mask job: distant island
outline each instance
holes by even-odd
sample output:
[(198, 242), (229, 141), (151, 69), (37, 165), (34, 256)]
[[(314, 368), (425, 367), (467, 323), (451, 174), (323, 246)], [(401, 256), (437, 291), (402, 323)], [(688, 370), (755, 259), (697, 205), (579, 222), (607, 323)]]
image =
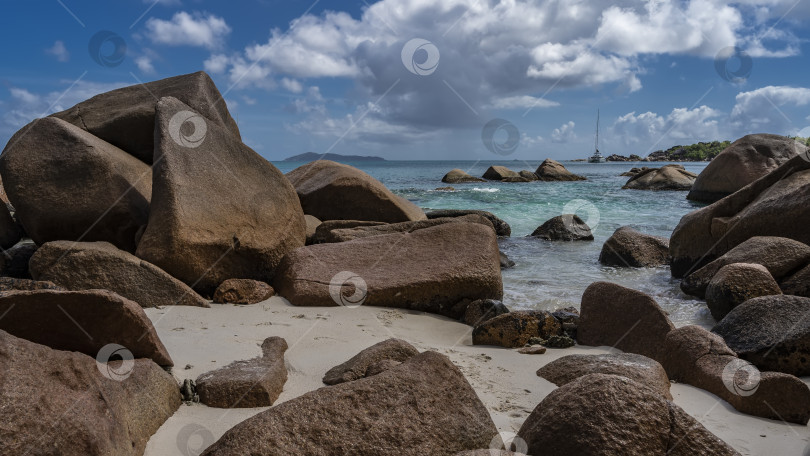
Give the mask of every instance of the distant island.
[(714, 141), (712, 142), (700, 142), (696, 144), (688, 145), (677, 145), (665, 150), (658, 150), (651, 153), (644, 158), (632, 153), (629, 157), (615, 154), (605, 157), (605, 161), (612, 162), (637, 161), (689, 162), (710, 161), (732, 143), (729, 141)]
[(323, 160), (329, 160), (339, 162), (349, 162), (372, 161), (385, 161), (385, 159), (381, 157), (371, 156), (345, 155), (330, 153), (323, 154), (312, 152), (307, 152), (305, 153), (289, 157), (282, 161), (291, 162)]

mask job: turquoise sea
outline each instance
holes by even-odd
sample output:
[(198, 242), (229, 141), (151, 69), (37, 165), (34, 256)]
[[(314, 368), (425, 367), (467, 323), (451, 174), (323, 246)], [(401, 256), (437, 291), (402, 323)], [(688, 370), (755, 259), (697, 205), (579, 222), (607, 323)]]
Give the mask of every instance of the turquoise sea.
[[(598, 164), (562, 162), (571, 172), (588, 177), (588, 181), (558, 182), (445, 184), (440, 181), (444, 174), (455, 167), (480, 177), (490, 165), (504, 165), (516, 171), (526, 169), (534, 171), (542, 161), (384, 161), (349, 163), (381, 181), (393, 191), (425, 209), (476, 209), (490, 211), (510, 224), (512, 228), (512, 237), (500, 240), (500, 247), (517, 265), (503, 272), (504, 302), (510, 309), (554, 309), (567, 306), (579, 307), (581, 296), (587, 286), (596, 281), (610, 281), (651, 294), (669, 314), (675, 325), (696, 324), (711, 326), (714, 322), (704, 302), (680, 293), (677, 280), (671, 278), (668, 268), (636, 269), (606, 267), (597, 262), (602, 244), (620, 226), (629, 225), (642, 232), (669, 237), (682, 216), (701, 206), (686, 200), (686, 192), (655, 192), (620, 189), (629, 178), (618, 176), (633, 167), (649, 166), (658, 167), (667, 163), (617, 162)], [(593, 228), (594, 242), (551, 242), (527, 237), (535, 228), (554, 216), (574, 211)], [(292, 162), (274, 162), (285, 173), (303, 164)], [(699, 173), (707, 163), (684, 163), (686, 170)], [(451, 192), (434, 190), (451, 184), (457, 191)]]

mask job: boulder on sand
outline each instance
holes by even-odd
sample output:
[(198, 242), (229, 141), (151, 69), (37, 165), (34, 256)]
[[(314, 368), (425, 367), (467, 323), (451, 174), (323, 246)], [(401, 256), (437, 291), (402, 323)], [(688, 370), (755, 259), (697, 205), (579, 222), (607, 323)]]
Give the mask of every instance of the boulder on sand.
[(669, 264), (669, 239), (662, 237), (654, 236), (638, 232), (627, 225), (616, 230), (613, 234), (603, 245), (599, 258), (600, 263), (608, 266), (623, 267), (655, 267)]
[(247, 279), (227, 279), (216, 290), (213, 297), (213, 302), (222, 304), (226, 303), (237, 304), (253, 304), (261, 302), (275, 295), (275, 290), (268, 283)]
[(594, 237), (589, 226), (576, 214), (565, 214), (555, 217), (545, 222), (534, 231), (530, 236), (542, 239), (556, 241), (560, 240), (565, 241), (592, 241)]
[(3, 424), (0, 428), (1, 453), (5, 455), (142, 455), (149, 439), (182, 404), (177, 384), (173, 377), (149, 359), (137, 359), (104, 363), (82, 353), (56, 350), (14, 336), (0, 330), (0, 405), (3, 411)]
[(472, 333), (473, 345), (492, 345), (510, 348), (524, 347), (532, 338), (548, 339), (562, 333), (561, 324), (548, 311), (540, 311), (529, 310), (525, 311), (517, 311), (505, 313), (489, 319), (475, 326)]
[(798, 154), (805, 153), (806, 147), (795, 140), (782, 136), (770, 134), (755, 134), (745, 136), (737, 140), (715, 157), (698, 176), (692, 188), (688, 194), (687, 199), (708, 203), (713, 203), (737, 191), (774, 170), (784, 163)]
[(483, 176), (484, 179), (493, 180), (503, 180), (506, 178), (521, 178), (521, 176), (516, 172), (504, 166), (494, 165), (488, 168), (485, 172)]
[(342, 383), (349, 382), (365, 377), (369, 368), (385, 360), (389, 360), (396, 361), (401, 363), (419, 354), (419, 351), (409, 343), (400, 339), (391, 338), (373, 345), (363, 350), (347, 361), (330, 369), (324, 376), (322, 382), (328, 385), (334, 385)]
[[(464, 450), (486, 448), (498, 433), (489, 413), (463, 375), (445, 356), (434, 352), (425, 352), (411, 358), (399, 365), (374, 376), (319, 389), (277, 405), (234, 426), (204, 452), (206, 456), (225, 454), (291, 454), (377, 456), (400, 456), (406, 448), (408, 454), (431, 455), (446, 454), (451, 455)], [(305, 438), (301, 436), (325, 436), (321, 438)]]
[(306, 246), (290, 252), (283, 260), (273, 285), (277, 292), (295, 306), (356, 306), (360, 304), (411, 309), (435, 313), (458, 319), (463, 315), (469, 302), (478, 299), (501, 299), (503, 293), (497, 239), (492, 229), (479, 224), (461, 223), (449, 223), (412, 232), (368, 237), (346, 242)]
[(107, 289), (137, 303), (144, 308), (173, 305), (185, 305), (203, 307), (209, 307), (209, 303), (186, 285), (151, 263), (145, 261), (106, 242), (86, 242), (54, 241), (42, 245), (31, 258), (29, 265), (33, 278), (42, 281), (50, 281), (69, 290)]
[(440, 181), (447, 183), (463, 183), (482, 182), (486, 182), (486, 180), (481, 178), (475, 177), (460, 169), (453, 169), (444, 176)]
[(171, 96), (190, 106), (192, 110), (205, 117), (207, 121), (217, 124), (240, 142), (241, 137), (236, 123), (229, 113), (225, 101), (211, 79), (205, 72), (200, 71), (195, 73), (177, 76), (147, 83), (130, 86), (97, 95), (66, 110), (51, 115), (81, 128), (127, 152), (147, 164), (152, 164), (155, 145), (155, 103), (159, 98)]
[(534, 173), (540, 181), (579, 181), (586, 180), (586, 178), (582, 176), (576, 175), (567, 170), (561, 163), (551, 159), (545, 159)]
[(175, 115), (192, 112), (188, 106), (174, 98), (162, 98), (157, 105), (155, 136), (154, 194), (148, 223), (135, 254), (184, 282), (205, 296), (210, 296), (222, 281), (235, 277), (270, 282), (284, 254), (305, 243), (306, 227), (303, 213), (293, 188), (280, 171), (217, 124), (208, 121), (204, 137), (193, 147), (186, 147), (174, 139), (178, 134)]
[(394, 194), (380, 182), (359, 169), (346, 165), (327, 160), (318, 160), (298, 167), (285, 175), (295, 188), (304, 212), (317, 218), (322, 221), (335, 220), (360, 220), (393, 223), (426, 219), (424, 212), (414, 204), (407, 200)]
[(621, 189), (649, 190), (663, 191), (666, 190), (689, 190), (695, 181), (697, 175), (684, 169), (682, 165), (673, 165), (666, 165), (660, 168), (650, 168), (639, 172), (632, 176)]
[(38, 245), (55, 240), (90, 241), (106, 241), (131, 253), (136, 247), (136, 234), (146, 224), (149, 217), (152, 188), (152, 172), (149, 166), (120, 149), (67, 122), (51, 117), (35, 120), (13, 136), (0, 157), (0, 172), (7, 193), (16, 210), (16, 217), (30, 238)]
[(507, 237), (511, 236), (511, 228), (509, 224), (492, 213), (490, 212), (479, 210), (444, 209), (438, 209), (426, 213), (427, 218), (431, 219), (451, 217), (460, 217), (471, 214), (480, 215), (488, 219), (494, 227), (497, 235)]
[(722, 267), (713, 277), (706, 290), (706, 302), (715, 320), (720, 321), (734, 308), (746, 301), (755, 297), (782, 294), (778, 284), (764, 266), (758, 264), (734, 263)]

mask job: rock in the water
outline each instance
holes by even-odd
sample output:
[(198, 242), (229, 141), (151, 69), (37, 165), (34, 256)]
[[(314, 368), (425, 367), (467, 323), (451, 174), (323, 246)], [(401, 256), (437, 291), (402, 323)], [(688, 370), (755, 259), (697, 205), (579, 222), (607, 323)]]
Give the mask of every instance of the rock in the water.
[(651, 168), (641, 171), (630, 178), (622, 188), (625, 189), (648, 190), (689, 190), (695, 181), (697, 175), (684, 169), (682, 165), (666, 165), (660, 168)]
[(486, 182), (486, 180), (481, 178), (475, 177), (470, 175), (466, 172), (460, 169), (453, 169), (444, 176), (441, 181), (447, 183), (452, 183), (454, 184), (459, 183)]
[(70, 290), (107, 289), (135, 302), (145, 308), (172, 305), (183, 305), (209, 307), (209, 303), (186, 285), (151, 263), (145, 261), (106, 242), (86, 242), (54, 241), (42, 245), (32, 257), (29, 264), (31, 273), (34, 279), (48, 281)]
[(589, 226), (578, 216), (574, 214), (565, 214), (553, 218), (545, 222), (534, 231), (531, 236), (547, 240), (578, 241), (589, 241), (594, 239), (593, 235)]
[(509, 313), (509, 309), (498, 300), (488, 299), (484, 299), (471, 302), (467, 307), (463, 319), (464, 323), (473, 327), (477, 326), (490, 319), (503, 314)]
[(506, 313), (484, 321), (473, 329), (472, 335), (473, 345), (495, 345), (510, 348), (521, 347), (527, 344), (531, 338), (537, 337), (546, 339), (561, 333), (560, 323), (547, 311), (515, 311)]
[(494, 165), (488, 168), (485, 172), (483, 176), (484, 179), (493, 180), (503, 180), (506, 178), (521, 178), (521, 176), (516, 172), (504, 166)]
[(106, 241), (132, 253), (136, 246), (136, 233), (148, 222), (152, 189), (152, 173), (149, 166), (122, 150), (69, 123), (52, 117), (35, 120), (13, 136), (0, 157), (0, 172), (7, 193), (16, 210), (16, 217), (32, 240), (39, 245), (53, 240)]
[(539, 180), (539, 178), (534, 172), (527, 170), (522, 170), (518, 172), (519, 176), (527, 180), (528, 181), (535, 181)]
[(13, 246), (19, 242), (23, 235), (23, 233), (20, 227), (15, 221), (11, 215), (8, 208), (5, 204), (0, 204), (0, 247), (4, 250)]
[(621, 267), (654, 267), (669, 264), (669, 239), (641, 233), (627, 226), (618, 228), (609, 239), (603, 245), (599, 259), (600, 263), (610, 266)]
[(779, 285), (785, 295), (793, 295), (805, 297), (810, 297), (810, 265), (808, 265), (786, 279)]
[(759, 264), (765, 267), (774, 279), (778, 281), (810, 262), (810, 247), (800, 242), (790, 239), (777, 237), (761, 236), (751, 238), (740, 244), (712, 262), (686, 276), (681, 283), (680, 287), (685, 293), (704, 298), (709, 283), (718, 271), (726, 265), (737, 263), (748, 263)]
[(534, 173), (540, 181), (579, 181), (586, 180), (586, 178), (582, 176), (576, 175), (567, 170), (561, 163), (551, 159), (545, 159)]
[(433, 190), (437, 191), (448, 192), (453, 192), (457, 190), (453, 187), (451, 186), (447, 186), (445, 187), (438, 187)]
[(170, 374), (148, 359), (138, 359), (100, 363), (92, 356), (74, 352), (55, 350), (14, 336), (0, 330), (0, 407), (3, 411), (3, 424), (0, 428), (1, 453), (5, 455), (111, 455), (134, 456), (142, 455), (149, 439), (180, 406), (180, 395), (177, 384)]
[(803, 153), (807, 148), (795, 140), (782, 136), (770, 134), (755, 134), (745, 136), (737, 140), (715, 157), (698, 176), (686, 199), (708, 203), (712, 203), (733, 193), (769, 173), (799, 153)]
[(375, 376), (316, 390), (273, 407), (236, 425), (202, 454), (207, 456), (230, 454), (291, 454), (374, 456), (400, 456), (406, 448), (408, 453), (424, 455), (451, 454), (461, 451), (488, 447), (498, 432), (487, 410), (460, 371), (444, 356), (435, 352), (426, 352), (411, 358), (400, 365)]
[(306, 229), (306, 244), (309, 245), (313, 243), (314, 237), (318, 227), (323, 223), (320, 220), (313, 216), (307, 214), (305, 215)]
[(25, 279), (6, 277), (0, 277), (0, 292), (11, 291), (23, 291), (46, 290), (63, 290), (65, 289), (51, 282), (47, 281), (37, 281), (29, 279)]
[(810, 375), (810, 298), (783, 295), (759, 297), (749, 300), (731, 310), (711, 331), (723, 337), (728, 346), (740, 357), (749, 361), (761, 369), (782, 372), (798, 376)]
[(117, 344), (129, 351), (135, 358), (149, 358), (161, 366), (172, 366), (173, 362), (149, 319), (138, 304), (106, 290), (75, 291), (44, 290), (0, 293), (0, 329), (18, 337), (59, 350), (77, 351), (96, 358), (107, 344)]
[(278, 294), (298, 306), (349, 306), (366, 305), (405, 308), (441, 314), (453, 318), (461, 318), (469, 301), (480, 299), (501, 299), (503, 292), (500, 270), (497, 239), (491, 228), (469, 223), (449, 223), (408, 233), (402, 233), (369, 237), (346, 242), (314, 245), (297, 249), (285, 256), (273, 285)]
[(9, 249), (6, 250), (0, 254), (0, 276), (11, 277), (25, 279), (30, 279), (31, 277), (29, 270), (29, 262), (37, 248), (36, 244), (29, 242), (22, 242)]
[(154, 191), (149, 222), (138, 246), (137, 256), (154, 264), (206, 296), (210, 295), (222, 281), (234, 277), (266, 281), (272, 280), (278, 265), (287, 252), (305, 244), (306, 227), (303, 213), (293, 188), (278, 169), (242, 143), (227, 130), (212, 122), (206, 122), (205, 134), (198, 144), (187, 147), (174, 139), (178, 134), (175, 116), (193, 112), (188, 106), (174, 98), (163, 98), (157, 104), (155, 139)]
[(549, 456), (592, 455), (618, 456), (631, 454), (636, 455), (684, 456), (701, 455), (725, 456), (740, 455), (676, 405), (662, 397), (659, 392), (626, 377), (596, 373), (583, 376), (552, 391), (534, 410), (517, 433), (528, 445), (528, 454)]
[(328, 385), (334, 385), (342, 383), (354, 381), (367, 376), (368, 369), (377, 364), (386, 360), (395, 361), (401, 363), (419, 354), (419, 351), (409, 343), (403, 340), (391, 338), (378, 343), (363, 350), (347, 361), (330, 369), (324, 376), (322, 382)]
[(583, 294), (580, 310), (580, 320), (577, 332), (577, 341), (580, 345), (601, 346), (611, 346), (626, 352), (640, 354), (653, 359), (659, 359), (659, 352), (668, 332), (675, 328), (666, 314), (652, 297), (644, 293), (607, 282), (597, 282), (590, 285)]
[(502, 270), (504, 269), (508, 269), (513, 267), (517, 264), (509, 258), (505, 253), (501, 252), (500, 253), (500, 266)]
[(240, 133), (236, 123), (230, 115), (225, 101), (208, 75), (201, 71), (195, 73), (177, 76), (147, 83), (134, 85), (97, 95), (66, 110), (52, 115), (85, 130), (131, 154), (147, 164), (153, 163), (156, 100), (169, 96), (178, 99), (206, 118), (210, 122), (220, 126), (237, 140), (241, 140)]
[(450, 217), (425, 220), (412, 221), (378, 225), (360, 226), (349, 228), (341, 228), (333, 229), (327, 232), (325, 228), (319, 232), (317, 238), (319, 243), (343, 242), (373, 236), (397, 233), (408, 233), (427, 228), (449, 223), (475, 223), (480, 224), (494, 230), (490, 221), (485, 217), (475, 214), (470, 214), (460, 217)]
[(317, 160), (297, 168), (286, 175), (298, 194), (304, 213), (317, 217), (320, 221), (337, 220), (361, 220), (393, 223), (426, 219), (424, 212), (414, 204), (407, 200), (394, 194), (380, 182), (362, 171), (351, 166), (327, 160)]
[(749, 362), (739, 359), (720, 337), (698, 326), (684, 326), (670, 332), (665, 340), (660, 361), (671, 380), (692, 385), (710, 392), (720, 397), (742, 413), (778, 420), (785, 420), (806, 425), (810, 417), (810, 389), (799, 379), (791, 375), (777, 372), (761, 372)]
[(778, 284), (764, 266), (758, 264), (740, 263), (734, 263), (722, 267), (713, 277), (706, 290), (706, 302), (715, 320), (720, 321), (734, 308), (746, 301), (756, 297), (783, 294)]
[(511, 228), (508, 223), (489, 212), (480, 210), (439, 209), (431, 211), (426, 214), (428, 219), (432, 219), (450, 217), (460, 217), (471, 214), (479, 215), (488, 219), (494, 227), (497, 235), (507, 237), (511, 236)]
[(584, 355), (577, 354), (565, 356), (545, 365), (537, 371), (537, 375), (557, 385), (561, 386), (588, 374), (609, 374), (623, 376), (654, 389), (662, 396), (671, 401), (670, 382), (665, 369), (656, 361), (645, 356), (631, 353), (620, 353), (618, 354)]
[(645, 170), (650, 169), (647, 167), (641, 167), (643, 168), (633, 167), (635, 168), (631, 168), (631, 170), (620, 174), (620, 176), (625, 177), (631, 177)]
[(248, 304), (253, 304), (264, 301), (275, 295), (275, 290), (268, 283), (247, 279), (227, 279), (216, 290), (213, 297), (213, 302), (217, 303)]
[[(731, 195), (711, 205), (692, 212), (683, 217), (670, 238), (670, 253), (672, 257), (672, 273), (674, 277), (682, 277), (719, 257), (750, 238), (757, 236), (777, 236), (796, 240), (810, 245), (810, 212), (806, 203), (810, 198), (810, 161), (798, 155), (775, 170)], [(776, 279), (777, 274), (771, 272)]]
[(197, 392), (202, 403), (210, 407), (225, 408), (246, 408), (271, 406), (281, 393), (287, 380), (287, 371), (285, 366), (284, 355), (288, 347), (286, 341), (280, 337), (269, 337), (262, 342), (262, 356), (253, 359), (234, 362), (222, 368), (203, 374), (197, 378), (196, 383)]

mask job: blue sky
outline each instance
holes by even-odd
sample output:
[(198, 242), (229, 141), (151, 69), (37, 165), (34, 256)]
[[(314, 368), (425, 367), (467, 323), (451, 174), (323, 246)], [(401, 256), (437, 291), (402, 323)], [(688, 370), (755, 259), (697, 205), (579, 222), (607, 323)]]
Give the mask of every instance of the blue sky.
[[(601, 110), (601, 148), (604, 154), (642, 154), (679, 144), (737, 138), (747, 133), (810, 134), (810, 89), (808, 53), (810, 1), (780, 0), (599, 1), (595, 0), (447, 0), (316, 1), (247, 0), (220, 2), (200, 0), (124, 0), (114, 1), (43, 0), (4, 3), (0, 31), (4, 45), (0, 68), (0, 139), (3, 143), (29, 121), (110, 89), (204, 69), (213, 77), (238, 122), (245, 142), (271, 161), (307, 151), (384, 156), (390, 159), (575, 159), (591, 154), (597, 109)], [(497, 117), (515, 126), (494, 132), (495, 156), (482, 140), (482, 127)], [(104, 64), (103, 57), (113, 55), (116, 39), (127, 44), (119, 65)], [(91, 52), (93, 37), (102, 31), (113, 32), (98, 52)], [(508, 147), (509, 133), (516, 134), (517, 148)]]

